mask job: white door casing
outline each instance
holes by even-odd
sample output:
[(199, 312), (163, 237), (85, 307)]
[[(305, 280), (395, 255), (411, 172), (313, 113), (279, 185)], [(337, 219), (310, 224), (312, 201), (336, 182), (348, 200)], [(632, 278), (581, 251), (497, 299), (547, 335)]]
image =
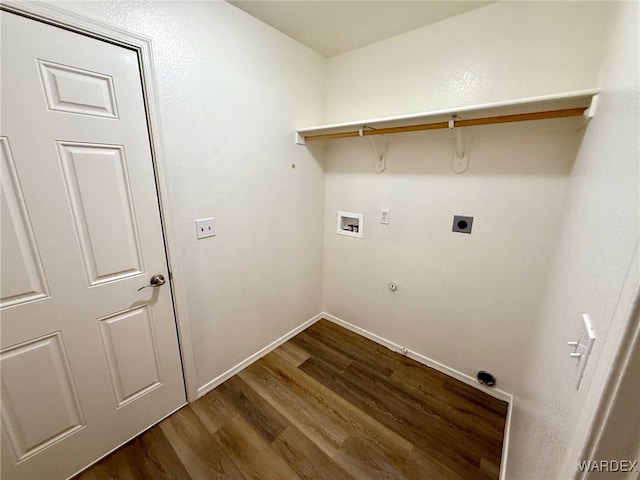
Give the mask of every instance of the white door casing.
[(2, 207), (0, 308), (2, 393), (2, 478), (66, 478), (186, 403), (170, 286), (141, 289), (155, 272), (168, 276), (137, 54), (133, 51), (2, 11), (2, 111), (0, 135)]

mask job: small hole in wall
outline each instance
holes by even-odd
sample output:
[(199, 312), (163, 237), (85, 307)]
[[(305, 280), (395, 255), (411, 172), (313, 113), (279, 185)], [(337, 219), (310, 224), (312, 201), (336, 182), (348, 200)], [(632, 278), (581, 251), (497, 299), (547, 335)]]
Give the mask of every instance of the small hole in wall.
[(291, 166), (292, 169), (295, 169), (296, 168), (296, 164), (294, 163), (292, 163)]

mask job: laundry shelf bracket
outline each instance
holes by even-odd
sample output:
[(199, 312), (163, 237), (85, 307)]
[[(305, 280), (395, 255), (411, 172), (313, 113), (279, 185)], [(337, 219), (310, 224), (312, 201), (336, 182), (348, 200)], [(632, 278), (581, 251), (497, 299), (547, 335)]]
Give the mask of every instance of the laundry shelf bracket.
[(580, 125), (579, 128), (585, 127), (595, 115), (597, 109), (599, 98), (599, 94), (595, 94), (591, 99), (590, 103), (583, 113), (583, 120)]
[[(385, 170), (386, 166), (386, 156), (387, 144), (383, 136), (379, 139), (369, 136), (370, 142), (375, 155), (374, 165), (374, 169), (377, 173), (381, 173)], [(359, 131), (359, 137), (365, 137), (364, 132), (371, 128), (364, 125)]]
[(464, 129), (461, 127), (456, 127), (455, 122), (460, 119), (456, 116), (453, 116), (448, 123), (448, 128), (455, 131), (455, 151), (453, 155), (452, 169), (455, 173), (460, 174), (467, 170), (470, 150), (470, 138), (464, 134)]

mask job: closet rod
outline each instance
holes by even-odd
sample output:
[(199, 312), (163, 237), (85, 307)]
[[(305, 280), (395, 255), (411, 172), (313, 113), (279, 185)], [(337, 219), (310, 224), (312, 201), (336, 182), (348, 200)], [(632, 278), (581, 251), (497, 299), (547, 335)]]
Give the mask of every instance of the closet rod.
[[(536, 120), (561, 118), (582, 116), (587, 108), (585, 107), (527, 113), (497, 116), (465, 120), (461, 119), (453, 119), (453, 127), (463, 127), (505, 123)], [(396, 127), (379, 128), (375, 129), (359, 130), (337, 133), (310, 135), (303, 136), (305, 141), (327, 140), (353, 137), (402, 133), (428, 130), (443, 129), (449, 128), (449, 121), (431, 123)]]

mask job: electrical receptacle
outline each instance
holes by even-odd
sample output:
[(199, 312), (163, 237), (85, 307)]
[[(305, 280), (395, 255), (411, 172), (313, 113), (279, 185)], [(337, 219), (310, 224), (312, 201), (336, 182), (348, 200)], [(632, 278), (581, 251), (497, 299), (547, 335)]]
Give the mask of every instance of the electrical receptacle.
[(197, 239), (207, 238), (208, 237), (215, 236), (215, 229), (214, 218), (208, 218), (196, 220), (196, 233)]
[(380, 209), (379, 216), (379, 220), (381, 224), (389, 224), (390, 216), (390, 210), (388, 209)]

